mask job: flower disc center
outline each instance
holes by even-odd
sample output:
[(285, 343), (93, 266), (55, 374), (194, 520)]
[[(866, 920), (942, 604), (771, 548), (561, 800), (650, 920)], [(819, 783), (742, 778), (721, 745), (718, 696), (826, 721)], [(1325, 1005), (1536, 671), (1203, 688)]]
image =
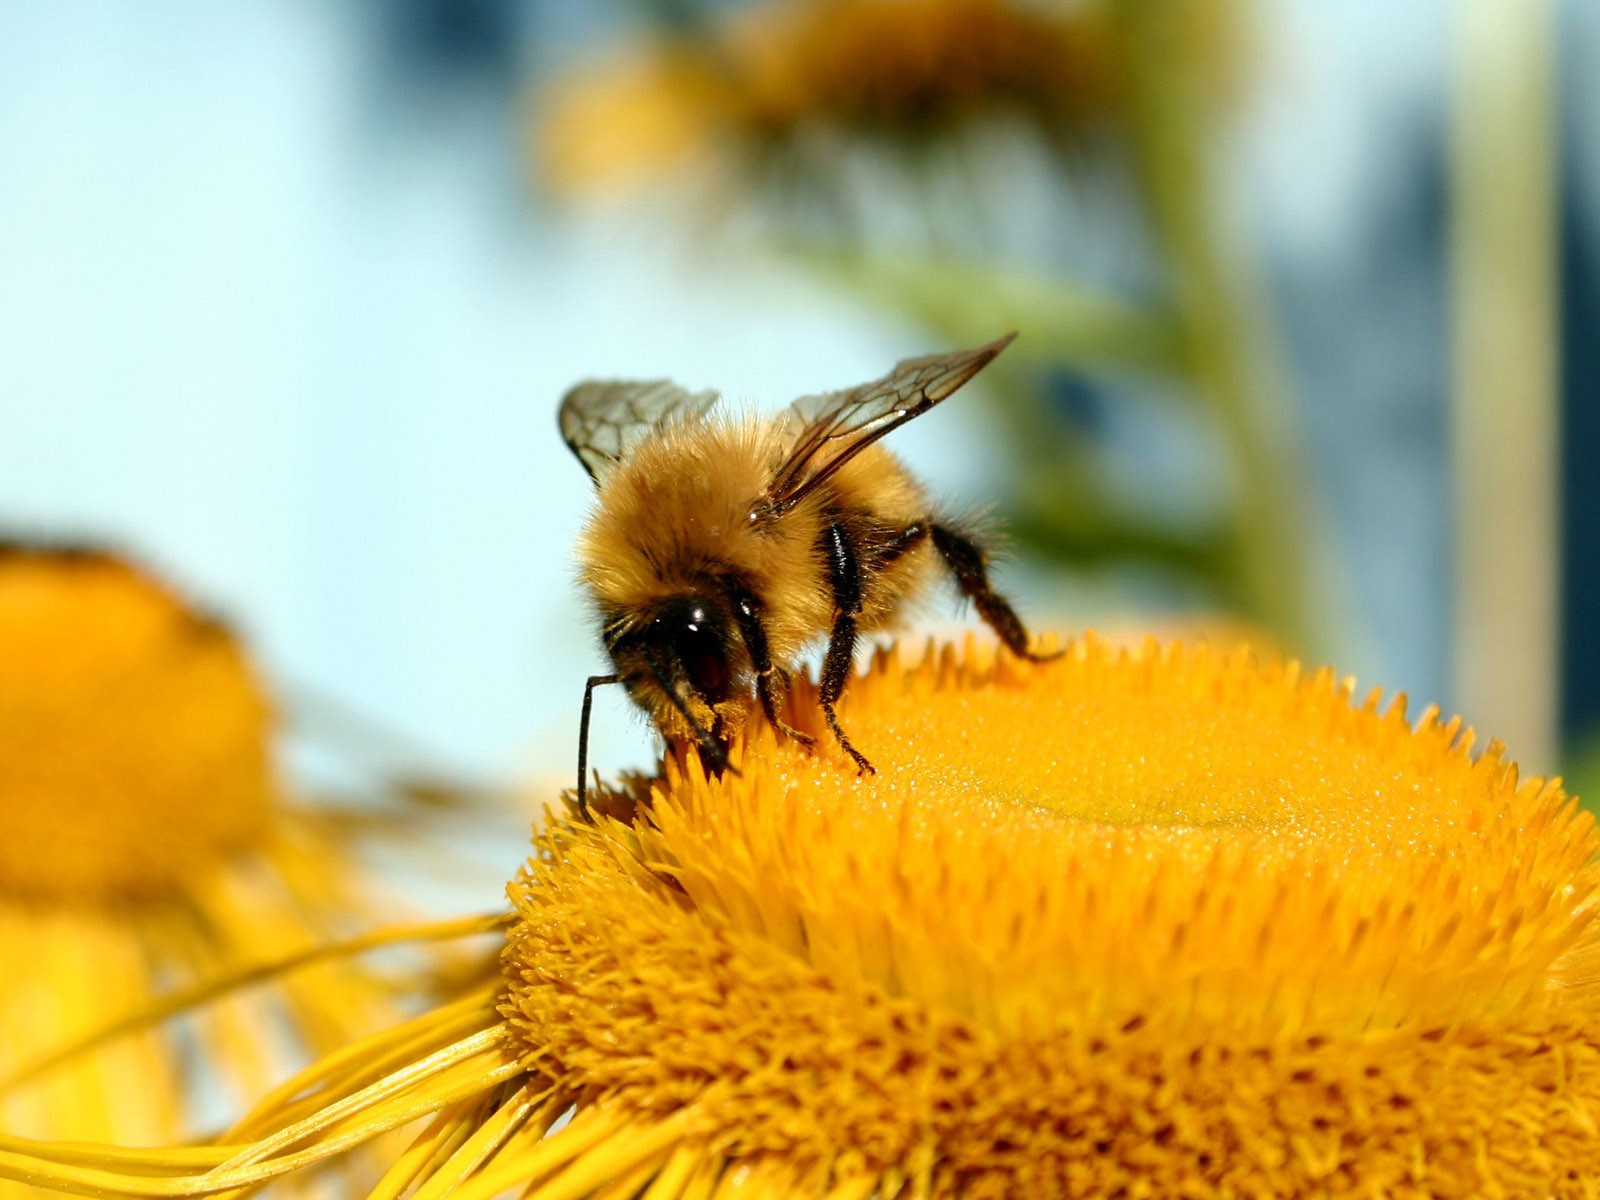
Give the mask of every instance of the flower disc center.
[(158, 893), (227, 850), (261, 835), (272, 801), (268, 703), (239, 645), (225, 629), (196, 615), (151, 578), (118, 561), (95, 554), (0, 547), (0, 890), (16, 897), (68, 900)]

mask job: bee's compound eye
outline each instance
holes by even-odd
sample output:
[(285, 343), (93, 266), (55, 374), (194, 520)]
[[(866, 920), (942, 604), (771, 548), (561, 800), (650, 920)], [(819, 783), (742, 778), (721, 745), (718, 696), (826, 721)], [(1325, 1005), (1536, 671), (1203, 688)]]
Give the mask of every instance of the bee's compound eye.
[(721, 640), (701, 609), (689, 614), (690, 619), (678, 629), (674, 638), (673, 650), (682, 664), (690, 683), (702, 697), (713, 703), (725, 697), (730, 679), (730, 672)]

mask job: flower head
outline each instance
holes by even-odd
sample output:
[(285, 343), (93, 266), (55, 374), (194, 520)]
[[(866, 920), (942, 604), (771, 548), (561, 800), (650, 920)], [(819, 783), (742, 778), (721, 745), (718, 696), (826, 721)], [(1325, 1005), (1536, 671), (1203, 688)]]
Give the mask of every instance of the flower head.
[(269, 699), (236, 638), (224, 626), (186, 606), (168, 587), (124, 561), (99, 554), (0, 546), (0, 796), (4, 796), (4, 836), (0, 838), (0, 895), (68, 903), (100, 903), (169, 890), (200, 862), (209, 862), (263, 837), (278, 787), (270, 756), (271, 714)]
[[(192, 1129), (199, 1094), (222, 1089), (256, 1097), (309, 1053), (327, 1050), (400, 1016), (390, 985), (354, 962), (326, 965), (285, 976), (264, 991), (231, 997), (202, 1013), (185, 1034), (146, 1031), (59, 1063), (59, 1053), (175, 990), (310, 949), (378, 913), (378, 899), (350, 864), (350, 839), (333, 813), (298, 808), (274, 766), (274, 705), (239, 639), (155, 577), (120, 558), (94, 551), (3, 543), (0, 557), (0, 1129), (42, 1137), (167, 1142)], [(190, 1059), (198, 1047), (207, 1065), (198, 1072)]]
[[(1320, 1188), (1532, 1182), (1553, 1162), (1600, 1162), (1600, 1142), (1572, 1106), (1597, 1100), (1594, 824), (1550, 783), (1520, 780), (1496, 748), (1473, 760), (1459, 722), (1407, 722), (1404, 704), (1354, 706), (1334, 677), (1205, 651), (1153, 650), (1122, 657), (1087, 642), (1048, 668), (949, 652), (908, 673), (887, 661), (858, 685), (851, 728), (872, 748), (879, 776), (840, 783), (837, 767), (775, 744), (750, 752), (760, 768), (714, 780), (676, 770), (632, 794), (652, 811), (623, 853), (605, 832), (558, 836), (515, 887), (507, 1011), (531, 1068), (650, 1121), (691, 1109), (714, 1151), (732, 1161), (780, 1159), (798, 1182), (837, 1179), (842, 1170), (920, 1178), (936, 1192), (1109, 1194), (1141, 1186), (1169, 1195), (1202, 1185), (1297, 1194)], [(1565, 1087), (1546, 1059), (1558, 1043), (1567, 1057)]]
[[(846, 692), (849, 728), (879, 768), (870, 778), (754, 726), (720, 778), (708, 778), (692, 751), (594, 797), (597, 821), (552, 820), (511, 892), (502, 978), (396, 1034), (377, 1036), (303, 1079), (291, 1104), (255, 1113), (252, 1143), (217, 1149), (194, 1191), (256, 1183), (373, 1132), (427, 1116), (415, 1146), (378, 1189), (459, 1183), (461, 1196), (713, 1195), (740, 1188), (757, 1195), (1581, 1194), (1600, 1166), (1600, 960), (1595, 825), (1553, 782), (1520, 779), (1495, 746), (1476, 756), (1462, 724), (1353, 698), (1348, 682), (1242, 653), (1151, 646), (1127, 654), (1088, 638), (1045, 666), (948, 646), (908, 668), (890, 651)], [(811, 685), (798, 682), (787, 716), (799, 725), (816, 709)]]
[(563, 191), (644, 181), (662, 170), (706, 156), (771, 153), (813, 137), (923, 139), (947, 135), (975, 117), (1019, 117), (1051, 131), (1101, 121), (1118, 102), (1106, 23), (1094, 7), (1068, 16), (1017, 0), (775, 0), (738, 14), (696, 40), (677, 38), (638, 48), (566, 82), (550, 94), (540, 154), (548, 181)]

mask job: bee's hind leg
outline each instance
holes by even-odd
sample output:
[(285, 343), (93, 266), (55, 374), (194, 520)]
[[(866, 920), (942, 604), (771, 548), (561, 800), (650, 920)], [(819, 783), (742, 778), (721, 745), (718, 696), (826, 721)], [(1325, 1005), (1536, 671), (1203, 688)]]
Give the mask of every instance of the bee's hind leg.
[(991, 585), (988, 578), (986, 555), (977, 543), (945, 526), (932, 524), (927, 528), (935, 547), (954, 578), (962, 594), (972, 600), (980, 615), (1013, 655), (1031, 661), (1040, 662), (1059, 657), (1063, 650), (1042, 654), (1031, 650), (1028, 632), (1013, 608)]
[(859, 565), (854, 550), (843, 528), (836, 523), (825, 530), (822, 541), (835, 601), (835, 616), (824, 661), (819, 699), (827, 724), (842, 748), (850, 755), (862, 773), (875, 774), (874, 766), (852, 744), (840, 726), (835, 707), (851, 674), (857, 630), (857, 619), (862, 607)]

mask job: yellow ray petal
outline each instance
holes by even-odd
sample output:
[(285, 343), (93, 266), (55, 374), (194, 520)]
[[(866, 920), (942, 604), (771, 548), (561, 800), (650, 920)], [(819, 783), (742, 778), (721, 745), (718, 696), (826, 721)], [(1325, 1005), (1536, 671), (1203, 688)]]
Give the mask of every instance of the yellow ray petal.
[(376, 948), (424, 940), (448, 940), (493, 931), (506, 923), (507, 918), (500, 913), (432, 922), (411, 922), (387, 927), (341, 941), (309, 947), (275, 960), (261, 961), (160, 997), (145, 1007), (118, 1020), (98, 1026), (92, 1032), (16, 1070), (0, 1080), (0, 1094), (89, 1051), (137, 1030), (159, 1023), (176, 1014), (193, 1009), (222, 994), (271, 979), (315, 962), (349, 957)]

